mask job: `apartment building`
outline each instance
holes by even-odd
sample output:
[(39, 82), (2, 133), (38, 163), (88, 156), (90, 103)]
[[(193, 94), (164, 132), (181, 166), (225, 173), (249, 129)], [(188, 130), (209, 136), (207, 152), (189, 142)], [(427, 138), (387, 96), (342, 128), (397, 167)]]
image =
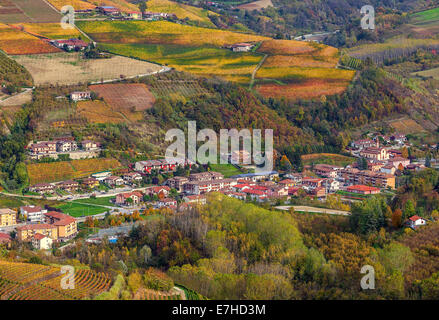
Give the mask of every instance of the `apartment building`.
[(76, 236), (78, 232), (76, 219), (68, 215), (59, 212), (53, 211), (45, 213), (46, 222), (50, 223), (50, 224), (56, 228), (57, 232), (57, 239), (62, 240), (67, 240), (72, 238)]
[(234, 179), (214, 179), (216, 180), (200, 181), (190, 181), (184, 185), (184, 193), (189, 194), (197, 195), (215, 191), (220, 191), (221, 189), (230, 188), (236, 185), (237, 181)]
[(361, 170), (354, 168), (349, 168), (341, 170), (341, 176), (344, 180), (346, 182), (353, 185), (370, 185), (381, 188), (385, 188), (389, 187), (393, 189), (395, 188), (395, 176), (386, 173), (380, 172), (376, 172), (368, 170)]
[(18, 227), (17, 230), (17, 237), (19, 241), (31, 241), (34, 235), (38, 233), (42, 235), (50, 237), (53, 241), (58, 239), (58, 235), (57, 228), (56, 226), (49, 224), (45, 223), (43, 224), (31, 224), (23, 226)]
[(43, 209), (39, 206), (30, 205), (28, 206), (24, 206), (20, 207), (20, 214), (24, 215), (27, 217), (27, 221), (34, 222), (32, 223), (43, 222), (44, 220), (44, 214), (47, 213), (47, 210)]
[(0, 209), (0, 227), (11, 226), (16, 225), (16, 213), (15, 211), (8, 208), (4, 208)]

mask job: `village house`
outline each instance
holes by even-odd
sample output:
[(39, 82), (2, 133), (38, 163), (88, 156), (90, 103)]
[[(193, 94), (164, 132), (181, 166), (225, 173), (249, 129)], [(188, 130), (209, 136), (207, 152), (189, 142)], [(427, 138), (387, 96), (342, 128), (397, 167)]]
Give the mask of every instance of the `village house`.
[(183, 201), (186, 203), (201, 204), (203, 205), (206, 204), (206, 197), (202, 195), (188, 195), (183, 197)]
[(59, 152), (67, 152), (76, 151), (78, 148), (77, 144), (75, 141), (67, 140), (60, 140), (56, 142), (56, 151)]
[(184, 185), (184, 193), (189, 194), (197, 195), (215, 191), (219, 191), (223, 189), (230, 188), (237, 184), (237, 181), (234, 179), (213, 179), (215, 180), (199, 181), (190, 181)]
[(380, 171), (380, 170), (384, 165), (385, 167), (386, 162), (385, 161), (381, 161), (373, 159), (368, 159), (367, 162), (368, 170), (375, 171)]
[(386, 149), (385, 148), (377, 147), (369, 147), (360, 151), (360, 156), (365, 158), (368, 159), (372, 159), (381, 161), (390, 159), (389, 158), (389, 154), (388, 154)]
[(265, 180), (273, 180), (279, 178), (279, 173), (276, 171), (266, 171), (268, 172), (249, 173), (236, 175), (231, 177), (231, 178), (244, 180), (251, 181), (255, 182)]
[(405, 170), (417, 172), (422, 170), (425, 169), (425, 165), (417, 163), (412, 163), (408, 165), (404, 168), (407, 169)]
[(260, 190), (252, 189), (246, 189), (241, 192), (247, 195), (245, 196), (248, 197), (253, 201), (255, 201), (262, 202), (268, 199), (266, 193)]
[(53, 240), (49, 237), (45, 235), (39, 234), (41, 233), (37, 233), (32, 236), (32, 241), (31, 239), (32, 245), (33, 247), (38, 250), (48, 250), (52, 248), (52, 246)]
[(402, 151), (398, 149), (390, 149), (389, 148), (388, 153), (390, 157), (390, 158), (395, 157), (402, 157)]
[(57, 240), (65, 241), (74, 238), (78, 232), (76, 219), (68, 215), (59, 212), (53, 211), (45, 213), (46, 222), (55, 227), (56, 227)]
[(323, 183), (323, 187), (325, 187), (327, 193), (333, 193), (337, 192), (340, 188), (340, 182), (334, 179), (326, 179)]
[(329, 178), (336, 178), (338, 173), (338, 171), (342, 169), (342, 167), (333, 165), (323, 164), (318, 164), (314, 165), (314, 171), (317, 175)]
[(157, 206), (160, 208), (162, 207), (166, 207), (177, 206), (177, 201), (175, 199), (169, 198), (163, 198), (157, 202)]
[(410, 228), (415, 229), (420, 226), (423, 226), (427, 224), (427, 221), (424, 219), (416, 215), (414, 215), (407, 220), (406, 225), (408, 225)]
[(397, 157), (399, 156), (391, 158), (387, 161), (387, 163), (392, 165), (396, 168), (399, 168), (400, 163), (404, 168), (408, 165), (410, 164), (410, 160), (402, 157)]
[(295, 185), (298, 185), (302, 183), (302, 179), (303, 177), (301, 173), (289, 173), (284, 176), (284, 178), (293, 180), (295, 183)]
[(388, 174), (394, 175), (397, 169), (391, 164), (388, 164), (384, 166), (380, 169), (380, 173), (381, 172)]
[(57, 184), (56, 187), (69, 192), (73, 192), (78, 190), (79, 188), (79, 182), (72, 180), (66, 180), (68, 181), (64, 181)]
[(362, 149), (377, 146), (377, 143), (374, 141), (370, 139), (362, 139), (354, 141), (351, 144), (352, 147), (358, 149)]
[(57, 152), (57, 149), (56, 142), (50, 141), (43, 141), (35, 143), (34, 143), (29, 146), (29, 152), (33, 154), (52, 154)]
[(278, 184), (284, 187), (293, 187), (297, 184), (296, 183), (294, 180), (290, 179), (285, 179), (280, 181), (279, 180)]
[(20, 213), (21, 215), (25, 215), (27, 217), (27, 221), (29, 221), (33, 223), (42, 222), (44, 221), (44, 214), (47, 213), (47, 209), (43, 209), (39, 206), (30, 205), (28, 206), (24, 206), (20, 207)]
[(181, 161), (168, 161), (165, 159), (162, 159), (158, 160), (151, 160), (139, 161), (135, 163), (135, 170), (139, 172), (144, 173), (150, 174), (154, 170), (160, 172), (160, 171), (167, 172), (174, 172), (177, 168), (177, 166), (183, 166), (187, 163), (185, 161), (179, 162)]
[(83, 140), (81, 143), (82, 149), (86, 151), (89, 151), (98, 150), (100, 147), (99, 143), (93, 142), (95, 141), (87, 140)]
[(138, 183), (142, 182), (143, 178), (142, 177), (139, 173), (135, 172), (129, 172), (124, 174), (123, 175), (123, 179), (128, 182), (133, 183)]
[(8, 234), (4, 233), (0, 233), (0, 245), (6, 245), (7, 248), (10, 248), (12, 240), (11, 236)]
[(159, 195), (159, 194), (163, 196), (163, 197), (167, 197), (170, 191), (170, 188), (167, 186), (152, 186), (154, 187), (149, 187), (144, 190), (145, 194), (149, 196)]
[(349, 192), (365, 195), (369, 195), (378, 194), (382, 191), (378, 188), (364, 185), (355, 185), (351, 186), (348, 186), (346, 190)]
[(406, 136), (403, 134), (396, 134), (392, 136), (391, 135), (391, 140), (392, 140), (396, 142), (401, 145), (405, 143), (407, 140)]
[(0, 210), (0, 227), (12, 226), (17, 224), (16, 219), (16, 215), (17, 215), (15, 211), (11, 209), (7, 208), (3, 208), (1, 209)]
[(208, 172), (194, 173), (189, 175), (189, 181), (202, 181), (217, 180), (224, 179), (224, 175), (218, 172), (210, 171), (206, 171)]
[(71, 100), (75, 101), (87, 100), (91, 99), (91, 91), (74, 91), (76, 92), (72, 92), (70, 95)]
[[(143, 199), (143, 195), (141, 192), (137, 191), (132, 191), (134, 192), (122, 193), (116, 195), (115, 203), (118, 205), (138, 205)], [(132, 199), (128, 201), (127, 200), (127, 199)]]
[(177, 176), (172, 178), (171, 178), (166, 181), (166, 185), (169, 186), (169, 187), (177, 190), (177, 192), (183, 192), (183, 187), (185, 183), (189, 182), (189, 179), (186, 177)]
[(86, 178), (81, 181), (81, 185), (85, 188), (88, 189), (92, 189), (98, 187), (100, 184), (99, 180), (95, 179), (97, 178), (90, 177), (88, 178)]
[(309, 188), (309, 189), (313, 189), (322, 187), (322, 185), (325, 179), (320, 178), (316, 178), (306, 177), (302, 179), (302, 186)]
[(120, 186), (124, 184), (125, 181), (120, 177), (116, 176), (110, 176), (106, 178), (105, 177), (104, 181), (108, 186), (112, 187), (116, 186)]
[(326, 191), (324, 187), (318, 187), (311, 189), (309, 192), (309, 194), (319, 199), (327, 197), (326, 196)]
[(98, 181), (102, 181), (106, 178), (112, 175), (111, 171), (100, 171), (102, 172), (98, 172), (91, 174), (91, 178), (92, 177), (98, 180)]
[(137, 20), (140, 19), (142, 19), (142, 13), (137, 11), (132, 11), (130, 12), (126, 12), (126, 16), (129, 18)]
[(54, 185), (47, 183), (38, 183), (40, 184), (36, 184), (29, 187), (29, 191), (32, 192), (41, 193), (39, 194), (49, 193), (53, 193), (55, 188)]
[(112, 6), (99, 6), (95, 8), (95, 10), (103, 14), (111, 16), (117, 16), (121, 14), (120, 10)]

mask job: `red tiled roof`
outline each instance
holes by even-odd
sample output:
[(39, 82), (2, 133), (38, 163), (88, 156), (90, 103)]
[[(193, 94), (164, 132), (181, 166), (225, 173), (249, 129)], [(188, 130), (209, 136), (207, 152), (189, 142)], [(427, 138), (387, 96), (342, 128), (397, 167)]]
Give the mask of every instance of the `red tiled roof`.
[(32, 237), (38, 240), (41, 240), (45, 238), (46, 236), (43, 235), (39, 233), (37, 233)]
[(413, 216), (408, 219), (412, 221), (418, 221), (416, 220), (422, 219), (422, 218), (416, 215)]

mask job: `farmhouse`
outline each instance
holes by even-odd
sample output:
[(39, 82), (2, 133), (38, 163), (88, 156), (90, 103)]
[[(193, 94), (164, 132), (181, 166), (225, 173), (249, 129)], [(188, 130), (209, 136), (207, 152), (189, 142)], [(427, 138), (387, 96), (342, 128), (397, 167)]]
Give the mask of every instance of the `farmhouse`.
[(142, 19), (142, 13), (140, 12), (134, 11), (130, 11), (132, 12), (127, 12), (126, 14), (128, 18), (135, 19)]
[(75, 91), (77, 92), (72, 92), (70, 95), (71, 99), (76, 102), (76, 101), (87, 100), (91, 99), (91, 92), (89, 91)]
[(347, 189), (348, 192), (356, 193), (364, 195), (369, 195), (378, 194), (380, 193), (380, 189), (379, 188), (363, 185), (355, 185), (351, 186), (348, 186)]
[(40, 183), (29, 187), (29, 191), (39, 193), (41, 194), (46, 193), (53, 193), (54, 191), (54, 187), (52, 184), (44, 183)]
[(43, 222), (44, 220), (44, 214), (47, 213), (47, 210), (43, 209), (39, 206), (30, 205), (28, 206), (24, 206), (20, 207), (20, 214), (24, 215), (27, 217), (27, 221), (33, 222), (34, 223), (39, 222)]
[(426, 225), (427, 223), (428, 222), (424, 219), (416, 215), (415, 215), (411, 217), (410, 217), (406, 223), (410, 228), (414, 229), (420, 226)]
[[(143, 196), (141, 192), (135, 191), (133, 192), (125, 193), (121, 193), (117, 195), (116, 194), (116, 198), (115, 203), (119, 205), (126, 205), (130, 204), (134, 205), (138, 205), (143, 198)], [(131, 199), (132, 201), (131, 203), (129, 203), (131, 202), (126, 200)]]
[(252, 49), (253, 45), (248, 43), (238, 43), (231, 46), (232, 51), (237, 52), (248, 52)]
[(56, 142), (56, 148), (57, 152), (67, 152), (76, 151), (78, 148), (77, 144), (75, 141), (65, 140), (60, 140)]
[(16, 225), (16, 212), (8, 208), (2, 208), (4, 209), (0, 209), (0, 227), (11, 226)]
[(100, 146), (99, 144), (93, 141), (89, 140), (83, 140), (81, 143), (82, 149), (88, 151), (98, 150)]
[(88, 45), (85, 41), (78, 39), (69, 39), (67, 40), (56, 40), (52, 41), (52, 44), (57, 47), (61, 49), (68, 50), (84, 50)]

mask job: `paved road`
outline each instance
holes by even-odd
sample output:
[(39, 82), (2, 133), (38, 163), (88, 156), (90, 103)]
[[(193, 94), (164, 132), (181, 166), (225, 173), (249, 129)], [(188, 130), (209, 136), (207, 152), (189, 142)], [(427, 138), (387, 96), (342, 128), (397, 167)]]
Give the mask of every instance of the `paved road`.
[(320, 213), (334, 215), (339, 215), (346, 216), (350, 215), (350, 212), (346, 211), (330, 209), (313, 207), (305, 206), (277, 206), (279, 207), (275, 207), (275, 209), (286, 211), (287, 211), (292, 207), (293, 207), (295, 211), (307, 212), (314, 213)]

